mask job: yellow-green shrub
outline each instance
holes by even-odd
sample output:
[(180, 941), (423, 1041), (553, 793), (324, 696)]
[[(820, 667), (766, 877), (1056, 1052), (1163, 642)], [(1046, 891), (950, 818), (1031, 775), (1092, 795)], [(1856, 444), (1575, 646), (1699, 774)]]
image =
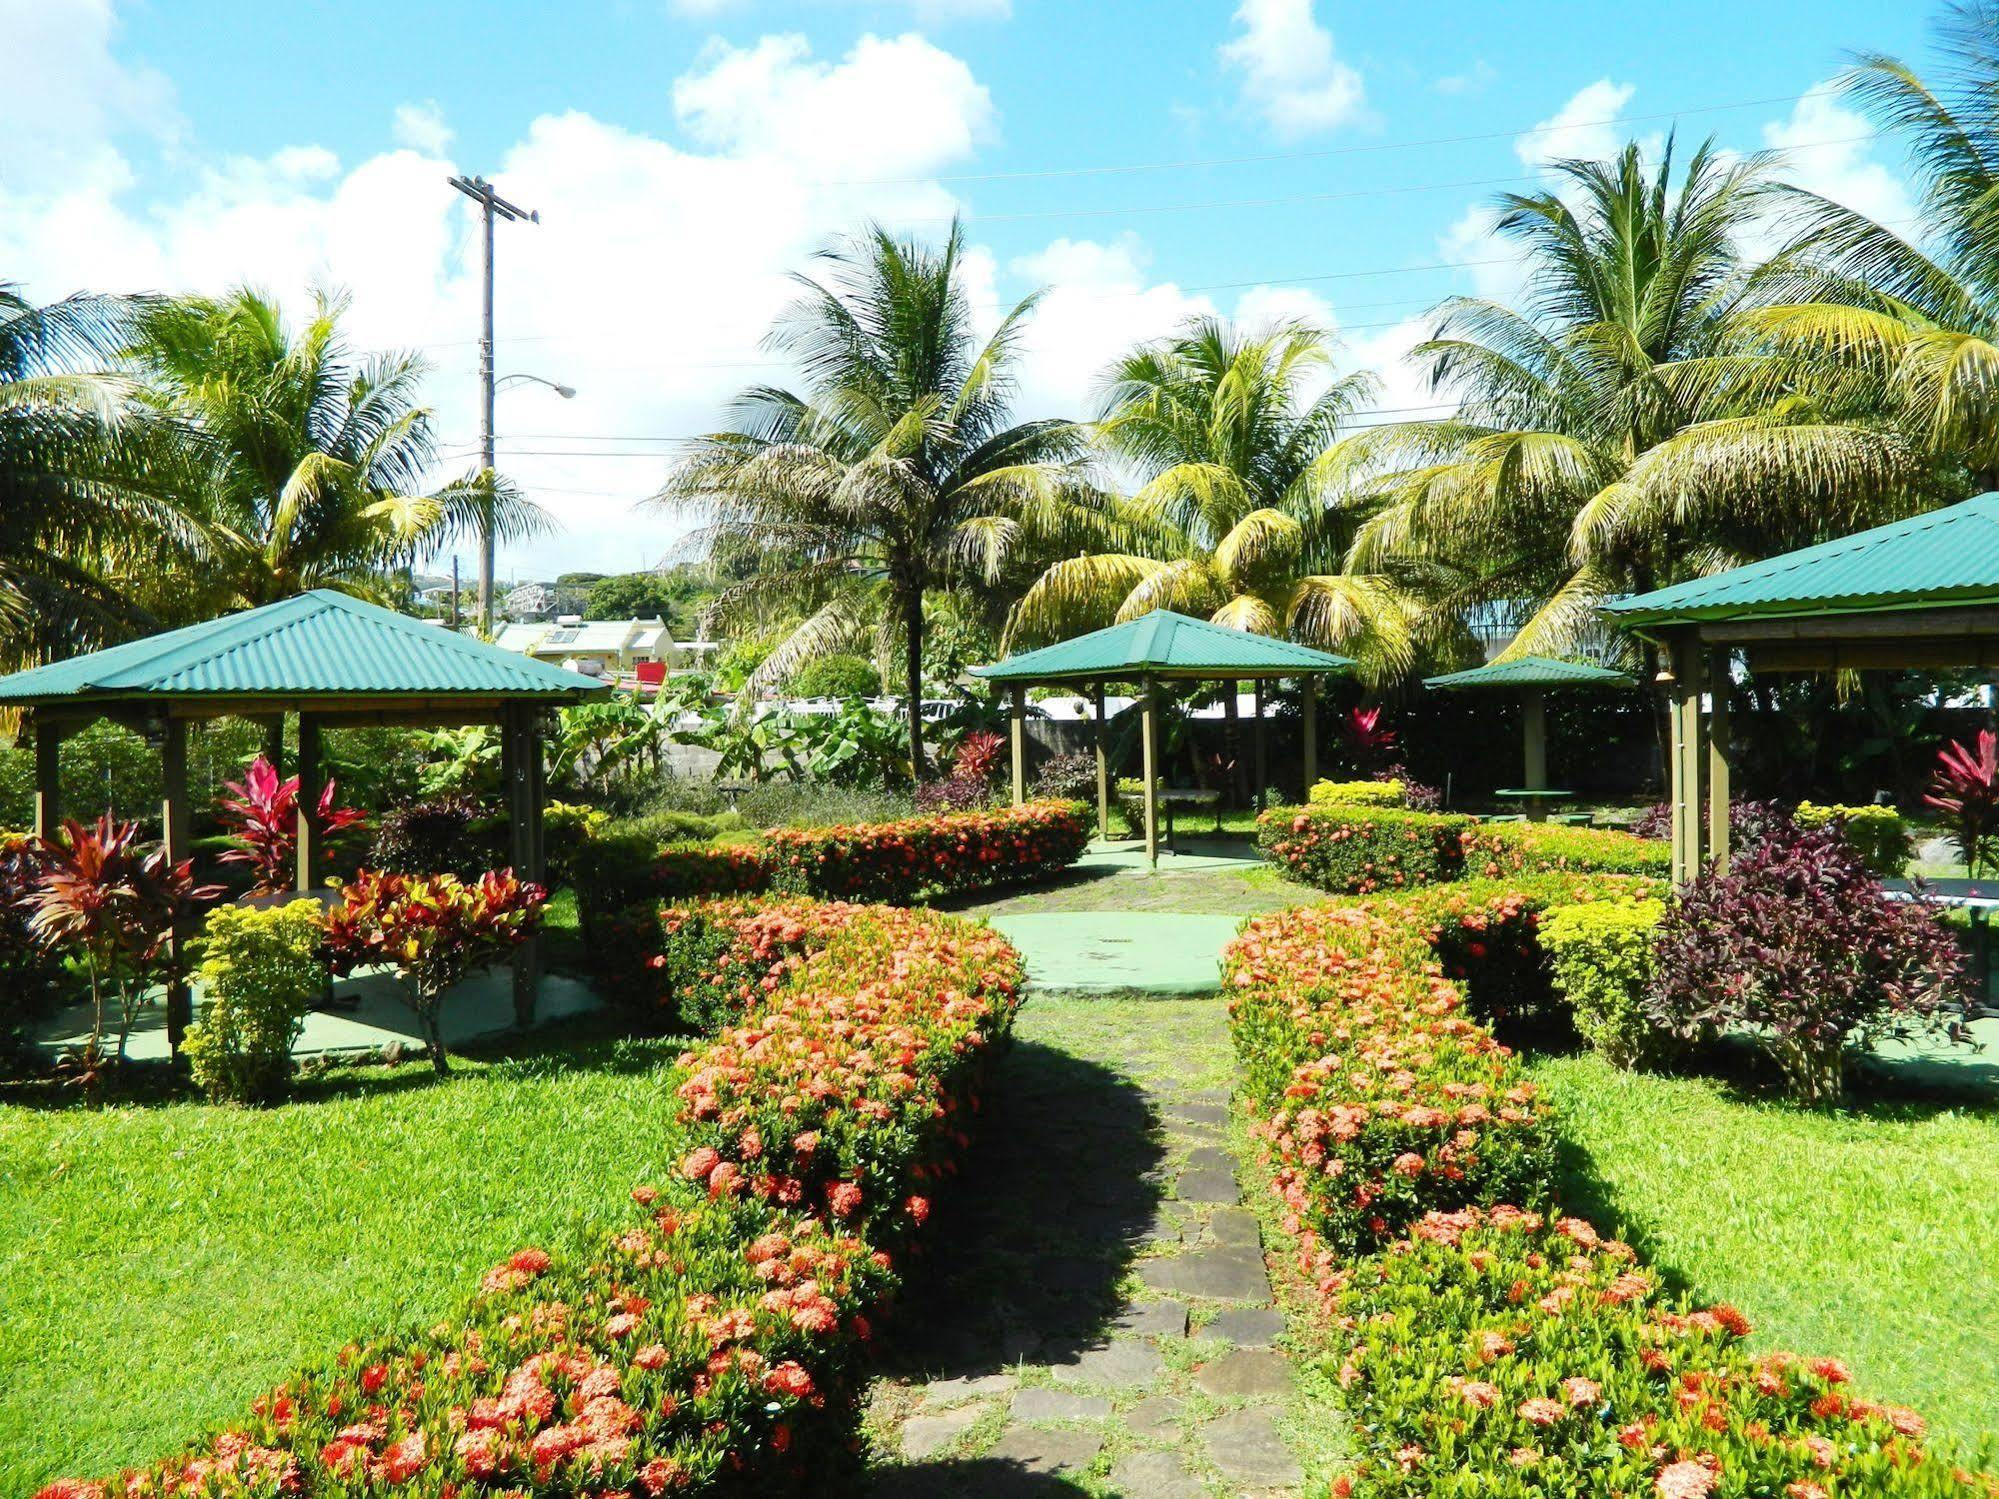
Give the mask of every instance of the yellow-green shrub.
[(265, 908), (225, 905), (211, 911), (204, 929), (200, 976), (208, 1002), (200, 1021), (191, 1027), (183, 1044), (195, 1081), (215, 1100), (251, 1103), (267, 1102), (280, 1095), (291, 1073), (291, 1055), (310, 1005), (323, 993), (328, 970), (318, 954), (323, 936), (319, 903), (308, 899)]
[(1664, 1041), (1643, 1011), (1643, 999), (1653, 971), (1656, 928), (1665, 911), (1662, 900), (1648, 898), (1626, 898), (1559, 907), (1542, 915), (1538, 932), (1541, 948), (1547, 955), (1555, 988), (1567, 999), (1577, 1032), (1613, 1065), (1631, 1069), (1658, 1053)]
[(1398, 808), (1404, 807), (1405, 787), (1400, 779), (1377, 781), (1320, 781), (1311, 788), (1308, 803), (1313, 806), (1364, 806)]
[(551, 801), (544, 809), (543, 824), (548, 879), (551, 885), (568, 884), (572, 876), (576, 851), (588, 839), (601, 833), (611, 822), (610, 815), (597, 807)]
[(1901, 877), (1913, 853), (1913, 839), (1899, 811), (1892, 806), (1870, 805), (1819, 805), (1807, 801), (1799, 804), (1791, 816), (1799, 828), (1835, 827), (1856, 851), (1870, 872), (1882, 879)]

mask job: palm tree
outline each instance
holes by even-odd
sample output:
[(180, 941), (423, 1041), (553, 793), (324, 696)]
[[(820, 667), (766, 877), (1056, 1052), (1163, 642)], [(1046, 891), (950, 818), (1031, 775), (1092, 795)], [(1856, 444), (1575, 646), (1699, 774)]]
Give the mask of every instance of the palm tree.
[(182, 537), (174, 506), (164, 493), (173, 485), (173, 449), (132, 399), (128, 382), (105, 372), (143, 305), (122, 297), (74, 296), (46, 306), (33, 305), (12, 285), (0, 283), (0, 657), (9, 668), (101, 643), (150, 623), (118, 585), (119, 562), (144, 555), (156, 563), (161, 547)]
[(1959, 493), (1999, 488), (1999, 117), (1991, 102), (1999, 90), (1999, 4), (1981, 1), (1949, 6), (1937, 32), (1945, 63), (1934, 86), (1894, 57), (1865, 53), (1842, 81), (1843, 91), (1887, 132), (1904, 140), (1922, 200), (1914, 233), (1907, 233), (1802, 188), (1784, 189), (1784, 205), (1800, 224), (1786, 257), (1791, 296), (1743, 321), (1783, 352), (1825, 362), (1873, 393), (1910, 441), (1953, 472), (1944, 482)]
[(230, 607), (257, 607), (319, 586), (385, 599), (391, 572), (475, 525), (489, 509), (502, 540), (519, 540), (545, 529), (546, 515), (501, 479), (479, 472), (426, 494), (424, 486), (436, 456), (429, 410), (417, 403), (424, 363), (409, 353), (350, 360), (338, 333), (345, 302), (319, 293), (312, 316), (297, 331), (288, 327), (275, 303), (244, 287), (219, 299), (191, 298), (157, 305), (143, 319), (131, 356), (150, 383), (151, 399), (182, 429), (195, 474), (183, 504), (199, 526), (194, 576), (163, 578), (157, 609), (202, 617)]
[(1010, 620), (1009, 635), (1050, 639), (1168, 608), (1206, 616), (1217, 624), (1351, 651), (1373, 678), (1394, 676), (1408, 665), (1407, 624), (1396, 597), (1379, 579), (1337, 572), (1346, 537), (1323, 502), (1327, 456), (1356, 407), (1374, 392), (1371, 375), (1332, 376), (1334, 341), (1322, 330), (1294, 321), (1252, 331), (1216, 318), (1198, 318), (1173, 337), (1135, 349), (1108, 372), (1095, 434), (1104, 452), (1139, 484), (1134, 495), (1109, 503), (1102, 524), (1123, 544), (1055, 562), (1023, 594)]
[(1014, 306), (983, 345), (975, 339), (972, 310), (961, 280), (963, 233), (955, 223), (942, 248), (932, 250), (875, 226), (822, 252), (825, 280), (800, 275), (802, 295), (775, 325), (766, 344), (799, 361), (805, 393), (765, 386), (749, 388), (736, 400), (729, 429), (697, 439), (653, 502), (706, 515), (697, 542), (736, 556), (750, 550), (765, 559), (761, 570), (722, 592), (710, 611), (721, 622), (802, 617), (753, 675), (750, 689), (784, 681), (809, 659), (869, 643), (884, 660), (901, 645), (911, 767), (919, 777), (924, 768), (921, 710), (925, 597), (980, 577), (996, 577), (1021, 546), (1073, 523), (1089, 499), (1078, 465), (1084, 442), (1072, 424), (1057, 419), (1010, 423), (1011, 364), (1035, 295)]
[(1594, 632), (1604, 599), (1782, 551), (1918, 507), (1924, 498), (1924, 469), (1850, 380), (1823, 377), (1794, 357), (1741, 343), (1735, 331), (1767, 283), (1740, 259), (1739, 246), (1771, 199), (1767, 160), (1725, 157), (1703, 144), (1676, 180), (1672, 142), (1651, 167), (1634, 144), (1613, 160), (1556, 162), (1563, 190), (1500, 198), (1497, 231), (1524, 249), (1530, 300), (1519, 310), (1486, 299), (1456, 298), (1438, 308), (1436, 335), (1416, 349), (1436, 392), (1458, 404), (1451, 418), (1402, 424), (1349, 438), (1337, 458), (1347, 476), (1343, 504), (1363, 514), (1347, 564), (1353, 571), (1385, 572), (1428, 602), (1423, 634), (1432, 644), (1463, 638), (1464, 621), (1487, 609), (1513, 611), (1520, 630), (1508, 653), (1566, 653)]

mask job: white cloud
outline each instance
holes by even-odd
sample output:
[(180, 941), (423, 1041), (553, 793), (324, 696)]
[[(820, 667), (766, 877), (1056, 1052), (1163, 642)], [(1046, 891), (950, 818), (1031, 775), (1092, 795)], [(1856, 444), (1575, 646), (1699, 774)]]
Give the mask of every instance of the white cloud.
[[(567, 567), (632, 567), (656, 559), (689, 522), (632, 509), (661, 482), (677, 440), (718, 425), (734, 392), (752, 381), (788, 377), (759, 344), (774, 314), (796, 295), (790, 280), (829, 236), (869, 217), (934, 229), (958, 204), (931, 176), (995, 128), (991, 100), (960, 59), (911, 37), (864, 40), (840, 61), (819, 61), (793, 40), (709, 54), (675, 91), (693, 146), (614, 126), (581, 112), (537, 117), (492, 169), (508, 197), (541, 213), (541, 223), (500, 226), (497, 277), (499, 371), (535, 373), (576, 387), (573, 401), (528, 384), (503, 391), (498, 409), (503, 463), (565, 523), (561, 534), (512, 560), (532, 576)], [(141, 195), (120, 144), (130, 130), (108, 114), (73, 115), (71, 133), (47, 144), (101, 169), (76, 176), (0, 181), (0, 265), (38, 298), (87, 288), (217, 292), (242, 281), (270, 290), (297, 313), (316, 284), (351, 293), (346, 335), (355, 349), (419, 348), (434, 364), (425, 392), (451, 451), (446, 470), (468, 466), (477, 430), (478, 251), (472, 209), (441, 180), (437, 115), (404, 116), (400, 147), (348, 164), (306, 141), (258, 156), (192, 160), (191, 186)], [(917, 100), (924, 131), (893, 128), (908, 102)], [(113, 66), (101, 47), (95, 77)]]
[(1014, 259), (1008, 268), (1030, 285), (1046, 288), (1021, 346), (1019, 406), (1023, 415), (1093, 416), (1101, 378), (1115, 360), (1140, 341), (1166, 335), (1194, 316), (1216, 310), (1208, 299), (1188, 294), (1173, 284), (1149, 281), (1144, 247), (1135, 235), (1107, 242), (1061, 238), (1037, 253)]
[(1366, 114), (1364, 81), (1358, 70), (1337, 56), (1332, 33), (1315, 19), (1312, 0), (1242, 0), (1234, 18), (1243, 31), (1219, 50), (1224, 65), (1242, 73), (1242, 97), (1280, 137), (1294, 138), (1360, 121)]
[(433, 99), (418, 103), (404, 103), (397, 106), (392, 120), (392, 134), (396, 143), (429, 156), (441, 158), (447, 154), (455, 134), (446, 122), (442, 107)]
[(1606, 77), (1579, 90), (1552, 116), (1521, 136), (1515, 143), (1516, 154), (1524, 164), (1539, 167), (1557, 159), (1601, 159), (1615, 155), (1626, 141), (1624, 126), (1606, 123), (1620, 117), (1636, 92), (1634, 85), (1616, 83)]
[[(1005, 19), (1011, 16), (1011, 0), (899, 0), (921, 22), (937, 24), (966, 19)], [(720, 15), (748, 10), (751, 0), (668, 0), (668, 8), (677, 15), (694, 20), (708, 20)], [(822, 4), (845, 3), (877, 3), (877, 0), (819, 0)]]
[(1762, 131), (1766, 146), (1785, 153), (1778, 174), (1787, 180), (1892, 226), (1902, 224), (1916, 215), (1916, 206), (1904, 182), (1886, 166), (1871, 159), (1873, 129), (1867, 119), (1840, 105), (1833, 85), (1824, 82), (1807, 91), (1795, 105), (1788, 120), (1766, 124)]
[(766, 36), (747, 49), (715, 42), (703, 53), (701, 69), (676, 81), (672, 91), (676, 115), (695, 140), (734, 156), (775, 158), (814, 174), (854, 180), (865, 176), (920, 175), (967, 154), (993, 132), (994, 113), (989, 93), (962, 61), (913, 33), (894, 38), (864, 36), (838, 65), (813, 58), (807, 40), (801, 35)]
[(113, 192), (128, 184), (130, 170), (117, 148), (118, 140), (137, 135), (170, 145), (184, 128), (169, 81), (153, 70), (123, 65), (111, 52), (117, 24), (111, 0), (0, 0), (0, 34), (7, 42), (6, 84), (0, 88), (0, 192), (38, 192), (75, 184)]
[(1499, 75), (1489, 62), (1482, 58), (1475, 61), (1471, 68), (1463, 72), (1438, 78), (1433, 85), (1437, 92), (1450, 96), (1480, 95)]

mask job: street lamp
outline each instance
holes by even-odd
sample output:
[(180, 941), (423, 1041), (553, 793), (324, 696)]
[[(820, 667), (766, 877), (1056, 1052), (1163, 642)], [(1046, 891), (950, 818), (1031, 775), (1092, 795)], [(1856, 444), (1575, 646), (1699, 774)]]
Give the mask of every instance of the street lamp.
[(546, 379), (537, 375), (522, 373), (514, 373), (500, 378), (496, 383), (496, 389), (501, 388), (513, 381), (523, 381), (541, 385), (551, 390), (564, 400), (573, 399), (577, 394), (576, 389), (568, 385)]

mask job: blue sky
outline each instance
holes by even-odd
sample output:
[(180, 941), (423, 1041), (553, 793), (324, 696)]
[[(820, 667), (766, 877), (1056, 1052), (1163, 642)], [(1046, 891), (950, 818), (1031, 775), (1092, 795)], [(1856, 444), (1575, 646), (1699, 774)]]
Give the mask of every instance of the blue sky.
[(246, 278), (300, 304), (313, 283), (348, 289), (357, 344), (421, 347), (437, 366), (430, 390), (449, 441), (471, 439), (475, 283), (465, 213), (441, 180), (450, 170), (486, 171), (546, 222), (502, 230), (500, 364), (575, 384), (570, 403), (524, 388), (502, 401), (508, 464), (566, 520), (564, 532), (515, 565), (619, 568), (651, 561), (683, 523), (630, 509), (668, 462), (672, 439), (713, 423), (734, 387), (782, 374), (756, 342), (810, 249), (870, 214), (928, 233), (965, 214), (980, 299), (995, 307), (1050, 284), (1022, 376), (1023, 409), (1079, 412), (1105, 359), (1197, 311), (1314, 318), (1341, 328), (1354, 362), (1381, 370), (1390, 411), (1426, 400), (1400, 357), (1436, 297), (1519, 285), (1478, 211), (1496, 190), (1539, 187), (1547, 155), (1608, 150), (1625, 136), (1714, 135), (1735, 149), (1790, 146), (1790, 174), (1887, 218), (1909, 212), (1893, 153), (1823, 90), (1853, 48), (1924, 57), (1927, 7), (1821, 0), (1615, 8), (1583, 3), (1366, 5), (1334, 0), (1068, 0), (626, 0), (622, 3), (278, 6), (241, 0), (0, 0), (0, 26), (19, 52), (0, 111), (0, 273), (47, 297), (75, 289), (215, 289)]

